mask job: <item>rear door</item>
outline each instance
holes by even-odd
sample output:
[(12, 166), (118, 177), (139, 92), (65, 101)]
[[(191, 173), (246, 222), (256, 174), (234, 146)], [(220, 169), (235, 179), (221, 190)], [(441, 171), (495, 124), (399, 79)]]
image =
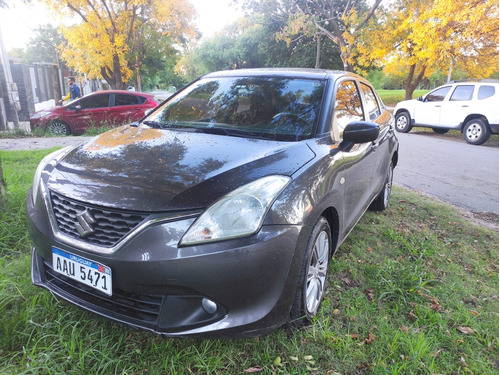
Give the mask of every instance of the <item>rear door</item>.
[(377, 160), (373, 170), (372, 185), (372, 197), (380, 191), (384, 185), (391, 157), (392, 157), (390, 150), (391, 146), (389, 140), (393, 130), (390, 125), (393, 119), (392, 115), (384, 108), (378, 95), (371, 85), (360, 81), (360, 86), (363, 97), (365, 120), (378, 124), (380, 133), (378, 138), (372, 145), (373, 152), (376, 153)]
[(439, 126), (447, 128), (459, 128), (461, 124), (473, 108), (472, 107), (472, 102), (475, 86), (464, 84), (462, 85), (457, 85), (453, 90), (449, 99), (442, 103)]
[(146, 108), (144, 106), (146, 99), (145, 97), (131, 94), (121, 93), (114, 93), (112, 100), (113, 100), (112, 105), (110, 109), (110, 116), (116, 125), (133, 122), (143, 117), (145, 113)]

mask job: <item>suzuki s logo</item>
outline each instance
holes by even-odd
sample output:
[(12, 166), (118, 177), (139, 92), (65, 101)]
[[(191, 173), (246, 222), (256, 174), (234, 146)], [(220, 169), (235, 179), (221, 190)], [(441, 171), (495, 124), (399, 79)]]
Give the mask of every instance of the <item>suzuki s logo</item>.
[(93, 224), (97, 221), (95, 219), (87, 209), (86, 209), (82, 212), (78, 212), (76, 218), (77, 216), (78, 223), (75, 223), (75, 227), (79, 233), (81, 237), (84, 237), (90, 234), (94, 233), (94, 229), (92, 228), (91, 224)]

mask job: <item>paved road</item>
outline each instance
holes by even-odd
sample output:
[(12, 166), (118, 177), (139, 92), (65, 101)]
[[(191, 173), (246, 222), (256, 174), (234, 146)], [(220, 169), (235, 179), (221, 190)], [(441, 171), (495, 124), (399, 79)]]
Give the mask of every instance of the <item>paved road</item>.
[[(395, 171), (394, 179), (395, 183), (430, 195), (473, 212), (486, 212), (499, 213), (499, 152), (498, 145), (474, 146), (468, 144), (461, 140), (448, 139), (444, 136), (432, 134), (427, 135), (411, 133), (407, 134), (397, 133), (400, 140), (400, 156), (399, 163)], [(82, 142), (90, 137), (55, 137), (53, 138), (40, 138), (0, 139), (0, 150), (27, 150), (53, 147), (57, 145), (64, 146)]]
[(395, 170), (394, 183), (424, 192), (432, 196), (474, 212), (486, 212), (499, 213), (499, 151), (498, 144), (488, 144), (481, 146), (472, 146), (461, 140), (447, 138), (443, 136), (432, 134), (416, 134), (411, 132), (407, 134), (397, 133), (400, 143), (400, 156), (398, 165)]

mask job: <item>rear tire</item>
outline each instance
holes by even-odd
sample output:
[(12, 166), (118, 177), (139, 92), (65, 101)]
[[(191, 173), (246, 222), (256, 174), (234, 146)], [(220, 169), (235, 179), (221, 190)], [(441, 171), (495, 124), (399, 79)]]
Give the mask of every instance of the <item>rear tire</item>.
[(62, 136), (65, 135), (70, 135), (71, 133), (69, 126), (64, 122), (60, 120), (54, 120), (47, 124), (46, 128), (46, 132), (47, 132), (52, 135)]
[(393, 177), (393, 173), (394, 167), (392, 161), (391, 161), (384, 185), (381, 191), (377, 197), (372, 203), (369, 208), (370, 210), (377, 211), (382, 211), (388, 208), (392, 187)]
[(400, 112), (396, 115), (396, 130), (399, 132), (403, 133), (407, 133), (412, 129), (411, 120), (408, 112), (404, 111)]
[(306, 249), (300, 275), (294, 300), (290, 314), (292, 326), (301, 327), (311, 323), (320, 308), (325, 293), (329, 262), (332, 252), (332, 241), (330, 225), (324, 217), (320, 217), (314, 226)]
[(465, 140), (469, 143), (475, 145), (480, 145), (486, 142), (489, 138), (491, 134), (491, 130), (487, 124), (483, 120), (479, 119), (474, 119), (467, 122), (467, 123), (463, 129), (463, 135)]

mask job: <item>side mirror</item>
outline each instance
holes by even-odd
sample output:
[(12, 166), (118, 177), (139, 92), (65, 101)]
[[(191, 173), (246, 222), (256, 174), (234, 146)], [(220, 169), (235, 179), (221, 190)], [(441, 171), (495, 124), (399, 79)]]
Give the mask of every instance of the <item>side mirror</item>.
[(374, 141), (378, 138), (380, 130), (379, 125), (372, 122), (362, 121), (356, 121), (348, 124), (344, 130), (343, 137), (343, 142), (353, 142), (354, 144), (370, 142)]
[(422, 96), (421, 97), (420, 95), (417, 99), (418, 101), (422, 101), (423, 103), (424, 99)]
[(81, 105), (76, 105), (75, 108), (75, 110), (77, 113), (81, 111), (82, 108)]
[(343, 134), (343, 141), (339, 144), (338, 148), (333, 149), (331, 153), (332, 156), (339, 151), (349, 152), (354, 145), (357, 144), (371, 142), (375, 141), (378, 138), (380, 130), (379, 126), (376, 123), (364, 121), (355, 121), (348, 124), (345, 128)]

